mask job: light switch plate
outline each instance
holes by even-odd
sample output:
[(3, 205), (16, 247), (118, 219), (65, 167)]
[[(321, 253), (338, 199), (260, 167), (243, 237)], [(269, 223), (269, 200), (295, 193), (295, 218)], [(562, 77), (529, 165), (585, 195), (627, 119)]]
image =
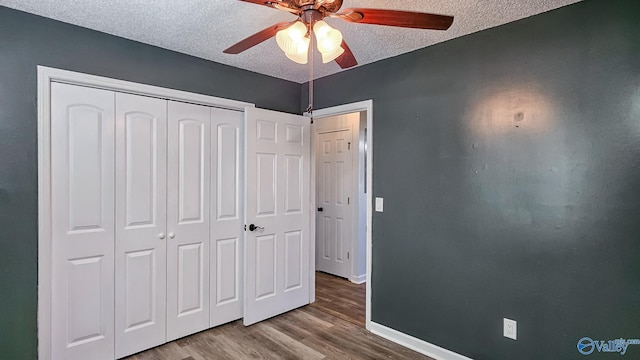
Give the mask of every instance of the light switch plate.
[(517, 321), (505, 318), (504, 319), (504, 328), (503, 333), (504, 337), (511, 338), (509, 339), (517, 340)]
[(379, 197), (376, 197), (375, 200), (375, 208), (376, 212), (383, 212), (383, 198)]

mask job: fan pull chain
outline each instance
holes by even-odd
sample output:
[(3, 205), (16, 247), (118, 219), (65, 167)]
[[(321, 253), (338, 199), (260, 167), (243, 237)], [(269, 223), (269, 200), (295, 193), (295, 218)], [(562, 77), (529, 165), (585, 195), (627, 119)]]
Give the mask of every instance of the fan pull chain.
[(311, 124), (313, 124), (313, 99), (314, 95), (313, 90), (314, 90), (313, 81), (314, 75), (313, 77), (314, 67), (314, 36), (309, 32), (310, 40), (310, 48), (309, 71), (309, 105), (307, 109), (307, 113), (308, 113), (311, 119)]

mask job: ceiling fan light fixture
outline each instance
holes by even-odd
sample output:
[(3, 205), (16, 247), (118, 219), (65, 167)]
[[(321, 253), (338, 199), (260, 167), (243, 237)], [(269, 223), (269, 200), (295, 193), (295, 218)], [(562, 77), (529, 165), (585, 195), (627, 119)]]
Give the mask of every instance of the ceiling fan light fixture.
[(307, 26), (299, 20), (292, 25), (284, 29), (277, 32), (276, 37), (276, 41), (278, 45), (289, 59), (301, 64), (306, 64), (310, 40), (307, 36)]
[(323, 62), (326, 63), (333, 60), (343, 53), (344, 51), (341, 46), (343, 39), (342, 35), (340, 31), (330, 26), (322, 20), (319, 20), (313, 26), (313, 30), (317, 40), (317, 46), (323, 58)]
[(301, 64), (307, 64), (308, 60), (308, 54), (306, 51), (302, 54), (293, 54), (285, 53), (286, 57), (295, 62)]

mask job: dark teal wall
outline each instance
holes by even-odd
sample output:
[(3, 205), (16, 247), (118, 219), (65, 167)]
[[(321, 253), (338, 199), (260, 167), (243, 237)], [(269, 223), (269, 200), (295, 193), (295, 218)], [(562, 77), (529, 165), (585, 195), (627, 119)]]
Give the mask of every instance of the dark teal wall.
[(301, 91), (298, 84), (215, 63), (28, 14), (0, 7), (0, 290), (0, 359), (35, 359), (37, 355), (37, 331), (36, 324), (37, 292), (37, 129), (36, 66), (41, 65), (165, 87), (255, 103), (259, 107), (297, 113)]
[[(577, 352), (577, 341), (586, 335), (595, 339), (640, 338), (640, 2), (636, 0), (590, 0), (315, 81), (315, 108), (374, 99), (374, 144), (373, 195), (385, 197), (385, 213), (373, 213), (372, 320), (477, 360), (606, 359), (621, 355), (595, 353), (587, 357)], [(518, 341), (502, 337), (502, 317), (518, 320)], [(625, 359), (640, 359), (640, 345), (628, 349)], [(306, 85), (302, 85), (301, 109), (307, 106)]]

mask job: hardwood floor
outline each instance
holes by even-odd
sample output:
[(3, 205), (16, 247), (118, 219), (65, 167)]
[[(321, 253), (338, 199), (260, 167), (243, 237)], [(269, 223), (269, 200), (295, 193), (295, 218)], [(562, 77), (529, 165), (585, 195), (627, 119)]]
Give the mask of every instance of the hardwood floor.
[(365, 327), (365, 323), (366, 311), (365, 307), (366, 295), (366, 284), (355, 284), (345, 279), (322, 272), (316, 272), (316, 301), (310, 306), (352, 323), (361, 327)]
[(365, 313), (365, 284), (357, 285), (343, 279), (322, 273), (316, 273), (316, 302), (306, 306), (245, 328), (240, 320), (198, 333), (126, 358), (126, 360), (197, 360), (230, 359), (413, 359), (432, 359), (377, 336), (364, 329)]

